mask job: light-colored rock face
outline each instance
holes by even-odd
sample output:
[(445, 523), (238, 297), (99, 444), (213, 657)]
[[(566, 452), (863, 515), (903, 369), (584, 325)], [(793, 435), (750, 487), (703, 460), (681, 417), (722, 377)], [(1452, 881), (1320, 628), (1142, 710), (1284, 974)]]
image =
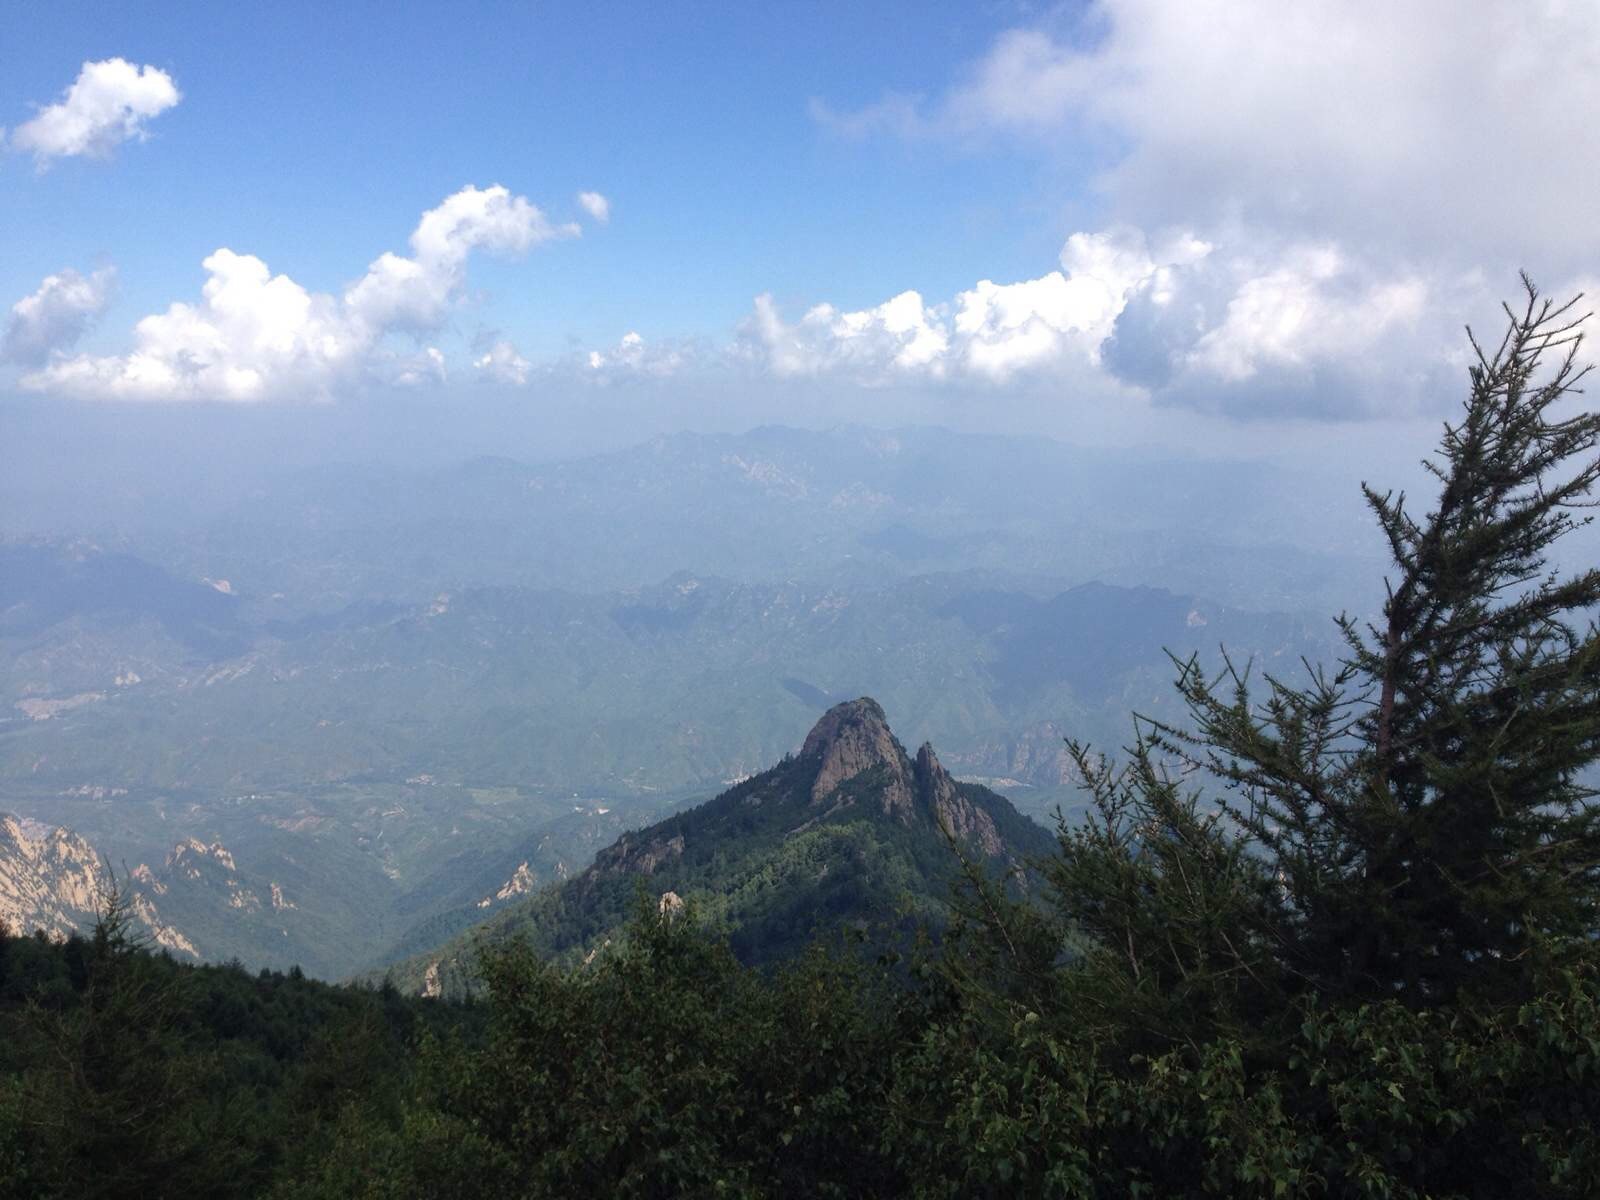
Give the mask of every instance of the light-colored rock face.
[(104, 692), (86, 692), (59, 699), (28, 698), (16, 702), (15, 707), (32, 720), (38, 721), (48, 720), (64, 712), (106, 699)]
[(493, 895), (485, 897), (476, 903), (478, 908), (487, 908), (497, 902), (501, 902), (533, 891), (538, 885), (538, 880), (529, 863), (525, 861), (520, 864), (509, 878)]
[[(111, 882), (99, 853), (84, 839), (71, 831), (0, 813), (0, 918), (12, 931), (26, 934), (41, 929), (57, 939), (92, 927)], [(152, 898), (167, 891), (147, 865), (141, 864), (131, 872), (125, 894), (130, 914), (156, 945), (180, 954), (201, 957), (192, 940), (162, 921)]]
[(868, 697), (835, 706), (823, 716), (809, 734), (801, 750), (801, 758), (817, 757), (820, 761), (811, 796), (813, 803), (824, 802), (844, 783), (869, 770), (882, 768), (886, 775), (882, 796), (885, 812), (908, 817), (913, 803), (910, 775), (905, 753), (893, 736), (881, 707)]
[(163, 922), (148, 897), (141, 893), (135, 893), (131, 899), (131, 911), (147, 928), (156, 944), (168, 950), (197, 958), (201, 957), (199, 950), (185, 935)]
[(54, 936), (62, 936), (94, 919), (105, 885), (105, 869), (93, 847), (70, 831), (7, 815), (0, 815), (0, 917), (13, 932), (30, 933), (39, 928)]
[(231, 852), (218, 841), (208, 845), (199, 838), (189, 837), (177, 843), (167, 857), (166, 864), (169, 871), (180, 871), (189, 878), (196, 879), (201, 876), (205, 860), (213, 860), (229, 872), (236, 872), (237, 868)]

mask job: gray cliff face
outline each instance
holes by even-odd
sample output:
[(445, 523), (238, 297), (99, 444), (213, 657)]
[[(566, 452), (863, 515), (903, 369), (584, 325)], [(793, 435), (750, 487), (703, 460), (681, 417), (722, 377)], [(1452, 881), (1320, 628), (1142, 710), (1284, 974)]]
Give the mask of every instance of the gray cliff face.
[(616, 874), (634, 874), (651, 875), (664, 864), (680, 858), (685, 850), (685, 839), (681, 834), (670, 837), (653, 837), (647, 831), (625, 834), (615, 843), (599, 853), (587, 874), (595, 875)]
[(806, 739), (800, 755), (802, 761), (815, 757), (820, 763), (811, 794), (813, 804), (825, 803), (843, 783), (867, 771), (881, 771), (883, 780), (882, 799), (883, 813), (908, 824), (921, 819), (947, 830), (960, 841), (991, 857), (1003, 854), (1003, 842), (992, 817), (963, 796), (957, 784), (941, 764), (931, 744), (924, 743), (913, 762), (891, 732), (882, 708), (874, 700), (865, 697), (835, 706), (821, 718)]
[(800, 755), (802, 760), (819, 759), (819, 767), (811, 793), (813, 804), (824, 803), (844, 783), (865, 772), (881, 768), (885, 774), (882, 801), (884, 813), (909, 820), (914, 805), (909, 759), (889, 728), (885, 714), (876, 701), (865, 697), (831, 707), (807, 736)]
[(913, 767), (919, 804), (924, 811), (932, 814), (936, 823), (959, 840), (978, 847), (987, 856), (996, 857), (1004, 853), (1004, 844), (990, 814), (975, 806), (961, 794), (953, 779), (939, 762), (931, 744), (925, 743), (919, 750)]

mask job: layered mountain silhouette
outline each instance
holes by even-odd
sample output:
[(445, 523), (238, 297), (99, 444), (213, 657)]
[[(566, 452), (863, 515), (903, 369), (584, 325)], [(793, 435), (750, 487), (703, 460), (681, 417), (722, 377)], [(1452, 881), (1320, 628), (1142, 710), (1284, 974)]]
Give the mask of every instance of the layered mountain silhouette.
[(635, 911), (641, 896), (664, 911), (691, 904), (699, 917), (726, 932), (735, 953), (748, 964), (770, 962), (795, 954), (819, 934), (853, 926), (875, 943), (900, 937), (922, 924), (937, 929), (948, 920), (950, 889), (963, 858), (1012, 886), (1025, 887), (1028, 860), (1049, 851), (1053, 838), (994, 791), (952, 779), (929, 744), (911, 756), (894, 736), (879, 703), (863, 697), (831, 707), (811, 730), (798, 754), (738, 784), (715, 799), (617, 839), (584, 872), (499, 913), (473, 931), (403, 965), (393, 973), (400, 983), (430, 991), (470, 970), (474, 939), (525, 937), (542, 953), (554, 958), (587, 956), (606, 944)]

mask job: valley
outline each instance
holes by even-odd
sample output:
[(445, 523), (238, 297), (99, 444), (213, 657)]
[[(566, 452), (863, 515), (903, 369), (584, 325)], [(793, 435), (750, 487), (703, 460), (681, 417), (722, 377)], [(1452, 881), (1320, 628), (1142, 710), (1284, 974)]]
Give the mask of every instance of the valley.
[(1298, 606), (1345, 578), (1346, 548), (1291, 549), (1296, 514), (1264, 504), (1254, 525), (1215, 526), (1195, 495), (1249, 499), (1278, 482), (1269, 469), (1186, 463), (1129, 480), (1130, 464), (1045, 441), (962, 435), (935, 429), (807, 431), (768, 427), (740, 435), (679, 435), (597, 457), (539, 465), (485, 457), (429, 471), (330, 466), (280, 474), (202, 517), (180, 520), (154, 496), (122, 506), (96, 536), (50, 532), (37, 491), (12, 492), (11, 520), (28, 519), (33, 532), (0, 543), (0, 810), (83, 840), (101, 870), (122, 876), (184, 954), (340, 978), (379, 968), (443, 941), (527, 894), (576, 876), (618, 835), (721, 792), (794, 752), (825, 709), (863, 695), (880, 701), (909, 745), (932, 742), (955, 777), (988, 784), (1044, 825), (1083, 804), (1062, 740), (1071, 735), (1114, 749), (1129, 737), (1128, 713), (1172, 714), (1170, 653), (1215, 661), (1220, 643), (1272, 670), (1333, 652), (1333, 623)]

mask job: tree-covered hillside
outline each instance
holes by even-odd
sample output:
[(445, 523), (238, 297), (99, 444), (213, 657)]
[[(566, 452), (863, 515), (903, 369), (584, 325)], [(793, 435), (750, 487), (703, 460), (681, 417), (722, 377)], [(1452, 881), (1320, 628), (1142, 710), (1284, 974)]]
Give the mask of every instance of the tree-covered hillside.
[(622, 836), (579, 875), (501, 911), (478, 929), (391, 972), (408, 990), (471, 981), (483, 944), (524, 938), (544, 956), (563, 961), (592, 958), (617, 938), (643, 894), (665, 914), (687, 905), (698, 923), (727, 937), (735, 956), (749, 965), (790, 959), (814, 939), (848, 929), (886, 947), (920, 929), (939, 931), (949, 923), (949, 893), (965, 861), (1006, 889), (1026, 891), (1032, 862), (1052, 845), (1048, 834), (993, 791), (953, 780), (926, 743), (913, 759), (893, 736), (881, 706), (866, 697), (834, 706), (819, 720), (798, 753), (709, 801)]

